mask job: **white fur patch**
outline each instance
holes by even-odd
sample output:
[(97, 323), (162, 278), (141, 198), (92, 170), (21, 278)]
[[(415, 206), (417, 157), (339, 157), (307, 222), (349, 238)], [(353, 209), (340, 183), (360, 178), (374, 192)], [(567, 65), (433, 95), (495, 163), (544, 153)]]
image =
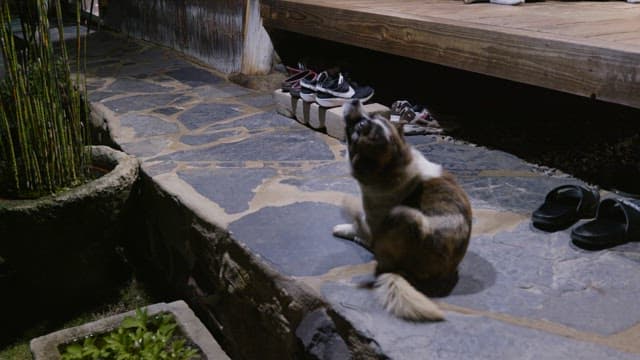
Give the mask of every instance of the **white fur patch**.
[(417, 291), (409, 282), (399, 275), (392, 273), (386, 273), (378, 276), (375, 284), (376, 288), (375, 291), (378, 298), (382, 303), (386, 310), (399, 317), (409, 320), (417, 321), (432, 320), (444, 320), (444, 313), (438, 308), (439, 307), (423, 294)]
[(433, 163), (429, 161), (417, 150), (412, 148), (412, 156), (413, 158), (411, 163), (409, 166), (409, 172), (413, 174), (418, 175), (424, 180), (441, 177), (443, 170), (441, 165)]
[(356, 230), (353, 224), (340, 224), (333, 227), (333, 235), (342, 238), (350, 240), (353, 240), (356, 236)]
[(399, 215), (400, 213), (412, 217), (419, 227), (422, 234), (430, 234), (437, 230), (468, 230), (468, 225), (464, 217), (460, 214), (454, 214), (434, 216), (426, 216), (420, 211), (416, 209), (403, 206), (398, 206), (391, 210), (391, 215)]
[(459, 229), (463, 227), (468, 227), (465, 219), (462, 215), (458, 214), (452, 214), (450, 215), (436, 216), (432, 216), (426, 217), (430, 223), (430, 229)]
[(378, 119), (379, 118), (374, 118), (370, 121), (374, 123), (383, 129), (383, 132), (385, 140), (388, 142), (391, 136), (391, 131), (390, 131), (386, 122), (386, 121)]

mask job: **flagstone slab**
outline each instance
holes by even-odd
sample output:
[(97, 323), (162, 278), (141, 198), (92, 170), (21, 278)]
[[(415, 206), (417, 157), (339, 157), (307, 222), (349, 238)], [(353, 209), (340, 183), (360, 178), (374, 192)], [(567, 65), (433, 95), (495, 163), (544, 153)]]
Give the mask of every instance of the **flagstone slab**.
[(271, 94), (257, 94), (259, 95), (246, 96), (239, 99), (242, 102), (251, 106), (258, 108), (262, 108), (269, 107), (275, 105), (275, 102)]
[(482, 171), (495, 169), (504, 170), (508, 170), (533, 171), (533, 166), (525, 161), (505, 152), (490, 150), (485, 148), (445, 142), (439, 143), (416, 144), (415, 147), (431, 161), (442, 164), (444, 168), (456, 174), (467, 174), (474, 175)]
[(255, 114), (249, 116), (237, 119), (231, 122), (227, 122), (223, 124), (217, 124), (211, 129), (220, 129), (236, 127), (242, 127), (251, 130), (260, 130), (274, 128), (304, 129), (306, 128), (288, 118), (285, 117), (274, 112), (263, 112)]
[(109, 87), (108, 85), (107, 90), (115, 92), (142, 93), (157, 93), (168, 92), (174, 89), (169, 87), (159, 85), (142, 80), (130, 78), (121, 78), (114, 81)]
[(181, 82), (193, 87), (204, 85), (208, 85), (220, 83), (224, 81), (224, 79), (210, 72), (203, 69), (198, 68), (191, 66), (189, 66), (166, 72), (166, 76), (167, 75)]
[(121, 117), (120, 126), (133, 128), (135, 132), (135, 136), (139, 138), (151, 136), (166, 135), (178, 133), (179, 129), (178, 125), (172, 122), (166, 121), (158, 117), (151, 115), (127, 114)]
[[(504, 231), (491, 236), (480, 236), (472, 238), (468, 251), (474, 255), (465, 257), (460, 267), (460, 277), (464, 280), (461, 288), (456, 287), (450, 296), (443, 301), (461, 306), (498, 313), (505, 313), (520, 317), (543, 319), (584, 331), (608, 335), (628, 329), (640, 321), (640, 276), (627, 276), (637, 271), (640, 261), (640, 243), (629, 244), (625, 253), (629, 255), (633, 254), (635, 259), (622, 256), (620, 253), (608, 251), (592, 252), (581, 250), (571, 245), (569, 230), (548, 233), (531, 228), (530, 224), (525, 223), (510, 231)], [(464, 281), (490, 284), (481, 291), (469, 292), (464, 285)], [(484, 266), (478, 266), (478, 257), (489, 263), (494, 272), (480, 271)]]
[(180, 141), (185, 144), (192, 145), (202, 145), (210, 143), (226, 138), (238, 136), (243, 132), (237, 129), (230, 129), (228, 130), (223, 130), (211, 133), (208, 133), (200, 135), (185, 135), (180, 138)]
[(241, 168), (219, 168), (217, 169), (191, 169), (178, 172), (178, 176), (194, 188), (197, 192), (211, 200), (220, 206), (229, 214), (238, 213), (249, 209), (249, 203), (253, 198), (257, 192), (257, 188), (264, 180), (277, 175), (277, 170), (266, 168), (249, 169)]
[(152, 177), (163, 174), (170, 173), (174, 172), (177, 168), (178, 164), (172, 161), (161, 161), (159, 162), (142, 162), (141, 167), (146, 174)]
[(558, 186), (568, 184), (584, 184), (575, 179), (569, 178), (561, 178), (541, 176), (520, 176), (517, 174), (513, 176), (508, 176), (505, 171), (505, 176), (458, 176), (457, 180), (472, 200), (472, 204), (485, 208), (490, 208), (516, 212), (526, 214), (530, 214), (543, 202), (548, 191)]
[(335, 160), (328, 146), (318, 135), (305, 129), (292, 131), (272, 132), (257, 134), (236, 142), (216, 145), (211, 147), (180, 151), (158, 157), (154, 160), (195, 161), (246, 161), (250, 160), (271, 161), (331, 160)]
[(167, 138), (157, 137), (153, 138), (130, 142), (124, 142), (120, 145), (124, 151), (135, 156), (144, 158), (152, 156), (162, 152), (171, 142)]
[(340, 207), (327, 204), (311, 202), (303, 202), (281, 207), (265, 207), (230, 224), (228, 228), (237, 240), (245, 244), (275, 269), (284, 275), (299, 276), (321, 275), (338, 266), (361, 264), (373, 260), (372, 254), (354, 243), (335, 238), (331, 235), (332, 228), (335, 224), (344, 222)]
[(204, 104), (199, 104), (183, 112), (178, 116), (178, 120), (186, 127), (191, 130), (194, 130), (209, 125), (213, 124), (218, 121), (241, 115), (244, 113), (237, 105), (231, 104), (209, 103), (202, 103)]
[(414, 323), (401, 320), (390, 315), (382, 308), (370, 290), (359, 288), (351, 283), (329, 283), (322, 288), (323, 295), (327, 298), (333, 309), (343, 316), (357, 328), (361, 336), (375, 342), (385, 356), (392, 359), (412, 360), (433, 359), (444, 360), (475, 359), (479, 360), (512, 359), (572, 359), (591, 360), (614, 359), (637, 359), (637, 355), (627, 353), (603, 346), (576, 340), (542, 331), (514, 325), (484, 317), (447, 312), (447, 321), (435, 323)]
[(165, 107), (154, 109), (153, 112), (156, 113), (168, 116), (170, 116), (182, 111), (183, 109), (172, 106), (168, 106), (170, 107)]
[(193, 89), (194, 93), (198, 94), (203, 100), (218, 98), (225, 98), (245, 95), (253, 93), (248, 89), (234, 84), (226, 83), (211, 85), (204, 85)]
[(317, 191), (334, 191), (357, 195), (359, 194), (359, 188), (356, 181), (350, 176), (350, 169), (347, 163), (341, 161), (320, 165), (315, 167), (310, 170), (300, 171), (293, 174), (297, 177), (287, 179), (282, 181), (282, 183), (293, 185), (301, 190), (310, 192)]
[(109, 91), (91, 91), (88, 97), (91, 102), (98, 102), (103, 100), (117, 95), (121, 95), (121, 93)]
[(129, 112), (150, 109), (160, 106), (163, 106), (168, 104), (178, 97), (178, 95), (172, 94), (146, 94), (144, 95), (135, 95), (107, 101), (103, 102), (109, 109), (117, 113), (121, 114)]

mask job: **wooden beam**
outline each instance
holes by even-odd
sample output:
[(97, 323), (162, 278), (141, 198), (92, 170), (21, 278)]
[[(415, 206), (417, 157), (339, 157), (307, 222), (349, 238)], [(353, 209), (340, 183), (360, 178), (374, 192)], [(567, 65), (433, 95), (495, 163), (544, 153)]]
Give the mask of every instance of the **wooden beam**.
[[(284, 30), (357, 46), (515, 81), (629, 106), (640, 108), (640, 46), (591, 38), (576, 38), (559, 34), (490, 25), (472, 21), (413, 14), (409, 11), (376, 10), (375, 1), (289, 0), (263, 0), (261, 12), (266, 27)], [(466, 5), (452, 0), (450, 13), (455, 14), (455, 6), (461, 6), (471, 12), (474, 5)], [(420, 14), (428, 14), (431, 3), (425, 1), (421, 8)], [(442, 2), (436, 4), (440, 13), (447, 11)], [(378, 5), (389, 1), (379, 0)]]

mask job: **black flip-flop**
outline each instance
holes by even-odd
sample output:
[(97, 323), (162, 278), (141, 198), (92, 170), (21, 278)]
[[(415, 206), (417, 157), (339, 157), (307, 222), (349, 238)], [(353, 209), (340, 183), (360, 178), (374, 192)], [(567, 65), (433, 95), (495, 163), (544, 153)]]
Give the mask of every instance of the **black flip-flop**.
[(640, 241), (640, 200), (622, 199), (617, 199), (609, 198), (602, 201), (599, 206), (597, 212), (596, 219), (576, 227), (571, 231), (571, 237), (575, 245), (585, 249), (594, 250), (604, 249), (625, 243), (631, 241)]
[(535, 227), (547, 231), (554, 231), (566, 229), (580, 219), (593, 218), (595, 215), (599, 200), (599, 192), (579, 185), (564, 185), (553, 189), (547, 194), (544, 203), (532, 213), (532, 222)]

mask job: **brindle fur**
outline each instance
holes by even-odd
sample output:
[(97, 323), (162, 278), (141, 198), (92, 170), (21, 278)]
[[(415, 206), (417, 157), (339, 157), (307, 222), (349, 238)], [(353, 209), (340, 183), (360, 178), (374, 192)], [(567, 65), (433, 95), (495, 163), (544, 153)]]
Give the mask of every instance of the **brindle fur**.
[(360, 209), (352, 207), (350, 212), (354, 220), (353, 226), (341, 225), (334, 230), (335, 235), (358, 241), (373, 252), (377, 261), (376, 275), (391, 273), (400, 275), (409, 281), (413, 286), (439, 293), (438, 286), (456, 279), (458, 265), (466, 253), (470, 235), (472, 216), (470, 204), (466, 195), (456, 182), (453, 176), (437, 165), (426, 160), (420, 153), (405, 142), (401, 130), (382, 117), (371, 117), (363, 111), (359, 101), (345, 105), (346, 131), (352, 174), (359, 184), (362, 192), (362, 205)]

